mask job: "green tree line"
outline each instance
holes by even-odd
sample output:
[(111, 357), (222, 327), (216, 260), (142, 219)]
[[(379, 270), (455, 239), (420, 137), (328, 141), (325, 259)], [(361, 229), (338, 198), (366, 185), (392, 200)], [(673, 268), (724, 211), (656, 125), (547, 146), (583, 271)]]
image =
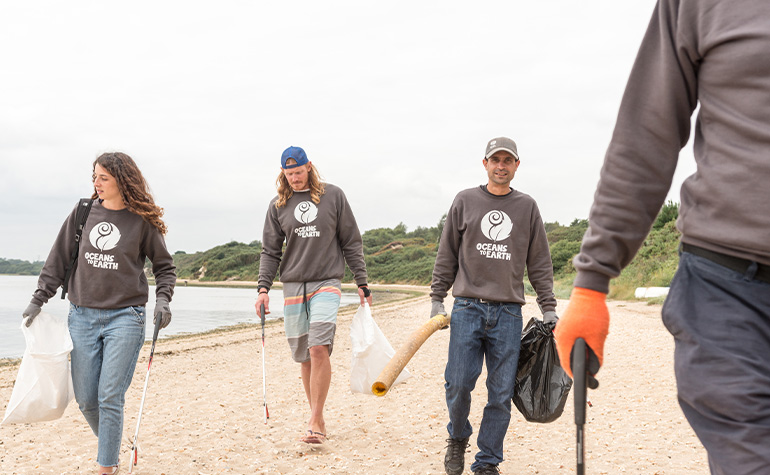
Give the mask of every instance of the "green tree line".
[[(392, 228), (379, 228), (368, 230), (362, 234), (364, 253), (369, 279), (371, 283), (429, 285), (440, 238), (446, 218), (445, 214), (434, 227), (418, 227), (410, 232), (402, 222)], [(668, 286), (674, 274), (678, 261), (677, 249), (680, 236), (674, 225), (678, 212), (678, 204), (670, 201), (663, 206), (651, 231), (632, 263), (612, 282), (610, 297), (626, 299), (633, 298), (635, 288), (642, 286)], [(177, 252), (174, 256), (180, 278), (210, 281), (229, 280), (257, 280), (261, 242), (255, 241), (249, 244), (233, 242), (202, 252), (191, 254)], [(556, 294), (562, 298), (568, 298), (576, 272), (571, 261), (579, 251), (581, 242), (589, 222), (584, 219), (575, 219), (568, 225), (562, 225), (557, 222), (544, 223), (553, 261)], [(347, 268), (344, 281), (353, 282), (352, 273)]]
[(0, 274), (13, 275), (38, 275), (42, 269), (44, 262), (40, 261), (31, 262), (22, 260), (0, 258)]
[[(371, 229), (362, 234), (364, 253), (369, 279), (371, 283), (429, 285), (440, 238), (446, 218), (445, 214), (434, 227), (418, 227), (410, 232), (402, 222), (392, 228)], [(642, 286), (668, 286), (674, 274), (678, 261), (679, 234), (674, 225), (678, 212), (678, 205), (670, 201), (663, 206), (648, 236), (633, 261), (611, 285), (610, 298), (632, 299), (635, 288)], [(177, 251), (173, 256), (179, 278), (206, 281), (254, 281), (258, 279), (259, 261), (262, 245), (259, 240), (246, 244), (233, 241), (205, 251), (192, 253)], [(557, 297), (567, 298), (576, 272), (571, 261), (579, 251), (582, 238), (588, 226), (588, 220), (575, 218), (569, 225), (562, 225), (557, 222), (544, 223), (551, 252)], [(0, 273), (34, 275), (39, 273), (42, 263), (0, 259)], [(344, 281), (353, 282), (352, 273), (347, 268)]]

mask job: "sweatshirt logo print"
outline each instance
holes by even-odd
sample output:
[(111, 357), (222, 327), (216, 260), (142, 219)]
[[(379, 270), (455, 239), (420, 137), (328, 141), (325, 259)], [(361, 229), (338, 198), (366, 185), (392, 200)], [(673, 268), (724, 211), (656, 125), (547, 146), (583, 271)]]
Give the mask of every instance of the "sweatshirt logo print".
[(317, 230), (315, 225), (308, 225), (318, 217), (318, 209), (314, 203), (310, 201), (303, 201), (296, 206), (294, 213), (295, 218), (301, 223), (305, 224), (305, 226), (300, 226), (294, 229), (294, 233), (299, 237), (304, 238), (309, 238), (320, 237), (320, 231)]
[(505, 212), (498, 210), (492, 210), (483, 217), (481, 223), (481, 230), (485, 237), (495, 242), (505, 240), (510, 236), (512, 228), (512, 223), (510, 218)]
[(121, 236), (120, 231), (114, 224), (106, 222), (102, 222), (94, 226), (89, 236), (90, 241), (93, 246), (103, 252), (116, 248)]
[(511, 234), (513, 225), (509, 216), (504, 212), (500, 210), (492, 210), (483, 217), (480, 224), (481, 231), (485, 237), (494, 242), (490, 243), (477, 243), (476, 248), (480, 255), (489, 259), (506, 260), (511, 261), (511, 255), (508, 251), (507, 244), (497, 244), (497, 242), (507, 239)]
[(300, 222), (304, 224), (308, 224), (312, 222), (317, 218), (318, 210), (316, 206), (313, 202), (309, 201), (303, 201), (297, 205), (294, 211), (295, 218)]
[(108, 222), (101, 222), (94, 226), (89, 234), (89, 239), (92, 245), (101, 252), (85, 252), (84, 257), (87, 263), (96, 268), (118, 270), (118, 264), (115, 260), (115, 255), (102, 253), (116, 248), (121, 237), (121, 234), (117, 226)]

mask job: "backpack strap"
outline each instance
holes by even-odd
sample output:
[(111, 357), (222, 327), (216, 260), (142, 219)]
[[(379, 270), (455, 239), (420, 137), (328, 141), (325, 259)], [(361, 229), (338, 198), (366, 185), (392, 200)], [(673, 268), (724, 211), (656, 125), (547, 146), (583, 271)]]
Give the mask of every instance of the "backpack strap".
[(79, 252), (79, 245), (84, 227), (91, 209), (94, 199), (88, 198), (80, 199), (76, 214), (76, 224), (75, 241), (71, 253), (70, 262), (67, 268), (62, 286), (62, 291), (61, 298), (64, 299), (68, 291), (68, 285), (71, 276), (77, 266), (77, 259)]

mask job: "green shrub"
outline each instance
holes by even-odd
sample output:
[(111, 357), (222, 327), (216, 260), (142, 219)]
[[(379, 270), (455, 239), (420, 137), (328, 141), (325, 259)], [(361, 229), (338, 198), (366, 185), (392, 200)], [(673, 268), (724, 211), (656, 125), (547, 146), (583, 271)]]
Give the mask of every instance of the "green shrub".
[(12, 259), (6, 259), (0, 258), (0, 274), (15, 275), (38, 275), (42, 269), (44, 262), (40, 261), (31, 262), (22, 260)]
[(678, 249), (680, 234), (676, 228), (674, 220), (670, 220), (658, 229), (653, 229), (647, 237), (632, 262), (622, 271), (620, 276), (611, 282), (610, 296), (619, 299), (633, 299), (636, 287), (669, 286), (678, 266)]
[[(428, 228), (420, 227), (410, 232), (404, 224), (400, 223), (393, 228), (379, 228), (367, 231), (362, 234), (365, 261), (367, 266), (368, 278), (371, 283), (396, 283), (426, 285), (430, 284), (440, 236), (446, 219), (444, 214), (436, 226)], [(677, 248), (680, 236), (674, 225), (679, 205), (669, 201), (661, 210), (655, 225), (634, 259), (618, 278), (612, 281), (610, 294), (613, 298), (632, 299), (636, 287), (659, 286), (669, 286), (678, 264)], [(179, 277), (185, 279), (199, 279), (201, 267), (206, 270), (203, 280), (213, 281), (230, 279), (247, 280), (257, 280), (262, 246), (260, 240), (246, 244), (232, 241), (203, 252), (188, 254), (180, 250), (173, 255)], [(550, 248), (554, 271), (554, 291), (559, 298), (568, 298), (576, 272), (572, 263), (575, 256), (579, 251), (583, 236), (588, 226), (588, 220), (575, 218), (568, 227), (557, 223), (544, 223)], [(353, 282), (352, 272), (346, 268), (343, 282)], [(530, 283), (525, 278), (525, 288), (528, 293), (534, 293)], [(0, 272), (4, 262), (26, 262), (0, 260)], [(30, 272), (34, 274), (39, 273), (39, 268)]]

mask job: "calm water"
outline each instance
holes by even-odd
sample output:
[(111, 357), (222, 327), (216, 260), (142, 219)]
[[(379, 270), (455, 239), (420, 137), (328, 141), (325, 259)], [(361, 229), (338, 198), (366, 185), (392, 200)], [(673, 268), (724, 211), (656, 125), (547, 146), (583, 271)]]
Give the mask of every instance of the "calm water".
[[(245, 322), (259, 322), (254, 307), (257, 289), (247, 289), (177, 286), (171, 303), (172, 323), (160, 332), (160, 337), (183, 333), (194, 333)], [(19, 357), (24, 353), (25, 341), (20, 329), (21, 314), (29, 303), (31, 296), (37, 285), (37, 276), (0, 276), (0, 357)], [(271, 312), (267, 320), (283, 318), (283, 297), (281, 291), (277, 289), (270, 292)], [(70, 301), (60, 299), (60, 292), (43, 307), (43, 311), (54, 314), (67, 315)], [(342, 293), (342, 306), (359, 302), (358, 293)], [(154, 287), (150, 287), (150, 294), (147, 308), (151, 312), (154, 307)], [(147, 318), (147, 339), (151, 339), (153, 328), (152, 318)]]

